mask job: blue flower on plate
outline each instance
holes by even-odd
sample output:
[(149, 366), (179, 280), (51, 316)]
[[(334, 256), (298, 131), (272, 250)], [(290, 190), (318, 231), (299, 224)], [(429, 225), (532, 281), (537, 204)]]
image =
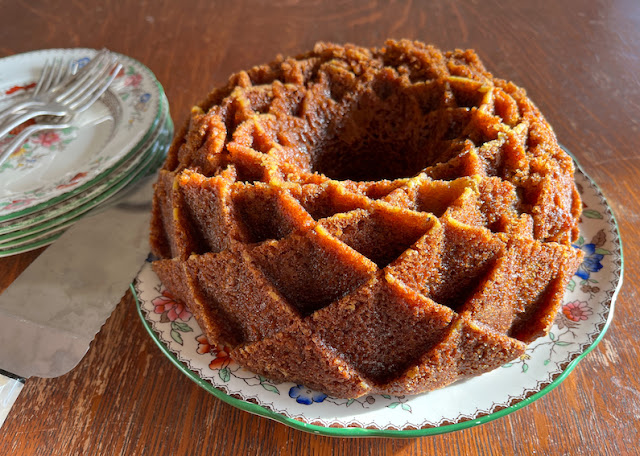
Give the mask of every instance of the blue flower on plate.
[(139, 101), (140, 103), (144, 103), (148, 102), (151, 97), (152, 96), (148, 93), (144, 93), (139, 97)]
[(590, 274), (598, 272), (604, 266), (600, 263), (604, 256), (600, 253), (596, 253), (596, 246), (592, 242), (581, 246), (573, 245), (576, 248), (582, 249), (586, 256), (575, 274), (583, 280), (587, 280), (590, 278)]
[(318, 403), (323, 402), (327, 397), (327, 395), (323, 393), (317, 392), (307, 388), (302, 385), (296, 385), (289, 390), (289, 396), (294, 399), (299, 403), (306, 405), (310, 405), (315, 402)]
[(90, 60), (88, 57), (84, 57), (79, 59), (75, 62), (77, 65), (78, 69), (80, 69), (84, 67)]

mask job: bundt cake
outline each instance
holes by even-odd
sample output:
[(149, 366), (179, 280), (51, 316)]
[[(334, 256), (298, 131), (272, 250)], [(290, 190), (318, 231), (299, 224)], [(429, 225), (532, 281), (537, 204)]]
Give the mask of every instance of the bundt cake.
[(491, 75), (472, 50), (445, 52), (419, 42), (389, 41), (380, 49), (318, 43), (312, 51), (294, 58), (285, 58), (235, 74), (191, 111), (190, 119), (174, 140), (155, 187), (151, 234), (152, 252), (159, 258), (152, 266), (166, 288), (192, 311), (210, 342), (231, 347), (231, 357), (246, 368), (274, 380), (297, 382), (337, 397), (353, 398), (370, 393), (414, 394), (442, 387), (456, 380), (486, 372), (522, 355), (528, 343), (549, 331), (568, 282), (581, 261), (581, 253), (570, 245), (577, 236), (581, 202), (573, 180), (573, 160), (559, 147), (554, 132), (521, 88)]

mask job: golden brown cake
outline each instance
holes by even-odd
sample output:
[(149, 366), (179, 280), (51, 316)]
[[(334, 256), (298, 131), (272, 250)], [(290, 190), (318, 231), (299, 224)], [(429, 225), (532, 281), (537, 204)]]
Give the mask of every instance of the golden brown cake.
[(237, 73), (192, 111), (189, 122), (175, 138), (155, 188), (151, 243), (158, 260), (152, 265), (165, 286), (193, 312), (210, 343), (231, 346), (231, 357), (246, 368), (277, 381), (294, 381), (335, 396), (352, 398), (371, 393), (413, 394), (442, 387), (458, 379), (487, 372), (523, 354), (527, 343), (549, 331), (568, 281), (580, 263), (581, 253), (569, 245), (577, 236), (581, 202), (573, 180), (573, 162), (558, 145), (553, 131), (522, 89), (489, 74), (473, 51), (444, 52), (419, 42), (389, 41), (380, 50), (320, 43), (310, 52)]

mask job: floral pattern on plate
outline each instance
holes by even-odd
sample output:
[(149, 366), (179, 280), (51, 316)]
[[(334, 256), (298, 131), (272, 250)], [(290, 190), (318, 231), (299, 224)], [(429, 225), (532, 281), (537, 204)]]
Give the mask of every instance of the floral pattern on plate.
[[(155, 127), (161, 112), (161, 99), (162, 90), (152, 73), (140, 63), (126, 56), (117, 55), (125, 67), (102, 98), (87, 111), (74, 119), (72, 129), (65, 132), (46, 132), (33, 137), (0, 168), (4, 185), (0, 192), (0, 221), (21, 216), (40, 209), (52, 200), (91, 183), (122, 162), (130, 151), (136, 148)], [(0, 70), (6, 79), (0, 81), (0, 107), (8, 104), (9, 98), (26, 96), (46, 59), (56, 57), (76, 61), (81, 65), (97, 52), (91, 49), (52, 49), (21, 54), (0, 59)], [(65, 148), (65, 154), (53, 154), (61, 147)]]
[(585, 174), (577, 170), (576, 179), (586, 208), (580, 223), (581, 237), (575, 247), (585, 250), (585, 260), (569, 285), (560, 311), (549, 334), (533, 342), (521, 357), (489, 373), (455, 383), (439, 390), (415, 396), (371, 395), (355, 399), (333, 398), (293, 383), (275, 383), (236, 364), (228, 355), (229, 349), (223, 346), (209, 346), (191, 313), (167, 293), (148, 263), (144, 265), (132, 287), (136, 295), (140, 316), (151, 336), (165, 354), (188, 376), (217, 397), (241, 409), (277, 420), (293, 427), (321, 434), (341, 436), (381, 436), (408, 437), (436, 434), (462, 429), (493, 420), (525, 406), (553, 389), (602, 338), (612, 318), (614, 302), (622, 280), (622, 250), (615, 219), (599, 189)]
[[(66, 229), (85, 215), (90, 210), (104, 203), (121, 191), (126, 191), (126, 187), (147, 175), (155, 173), (164, 160), (173, 135), (173, 124), (168, 111), (163, 115), (164, 121), (142, 150), (132, 156), (130, 160), (125, 163), (97, 185), (85, 192), (62, 202), (63, 206), (53, 205), (47, 208), (52, 213), (39, 214), (45, 217), (39, 222), (26, 227), (17, 222), (18, 230), (0, 234), (0, 257), (21, 253), (50, 244), (63, 234)], [(7, 222), (0, 222), (0, 225)]]
[[(59, 220), (91, 201), (125, 176), (135, 172), (142, 157), (148, 154), (155, 154), (154, 149), (165, 147), (167, 142), (170, 142), (173, 135), (173, 124), (169, 114), (167, 97), (162, 93), (162, 112), (159, 123), (151, 136), (120, 165), (115, 168), (101, 179), (97, 179), (91, 182), (91, 185), (83, 185), (81, 189), (74, 189), (58, 201), (48, 204), (42, 209), (20, 217), (13, 217), (8, 220), (0, 220), (0, 244), (4, 244), (8, 235), (20, 232), (22, 236), (30, 233), (34, 230), (54, 223), (55, 219)], [(72, 180), (84, 177), (82, 173), (78, 173)]]
[(122, 69), (114, 82), (114, 86), (113, 90), (117, 93), (121, 101), (128, 105), (131, 109), (130, 114), (126, 122), (127, 128), (132, 129), (136, 127), (137, 123), (143, 120), (144, 115), (149, 108), (150, 102), (152, 96), (145, 88), (143, 75), (139, 69), (132, 65), (128, 65), (127, 67)]
[[(11, 155), (10, 159), (4, 162), (0, 167), (0, 172), (6, 169), (10, 169), (19, 170), (32, 168), (37, 165), (40, 159), (53, 152), (60, 152), (64, 150), (66, 146), (74, 140), (77, 127), (71, 127), (57, 131), (44, 131), (32, 136), (15, 152)], [(0, 150), (9, 143), (13, 139), (14, 135), (9, 135), (0, 141)], [(68, 184), (74, 184), (73, 178)]]

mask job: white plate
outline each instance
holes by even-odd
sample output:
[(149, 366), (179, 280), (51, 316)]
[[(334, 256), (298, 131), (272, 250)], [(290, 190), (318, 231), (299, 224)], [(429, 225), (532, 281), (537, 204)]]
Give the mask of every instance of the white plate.
[(156, 173), (158, 168), (162, 165), (169, 145), (171, 141), (171, 135), (163, 134), (161, 139), (153, 144), (148, 153), (144, 155), (142, 160), (137, 162), (135, 169), (118, 180), (107, 188), (103, 188), (100, 194), (82, 206), (69, 210), (64, 216), (46, 223), (43, 229), (36, 227), (24, 236), (18, 236), (0, 243), (0, 258), (30, 251), (53, 243), (72, 225), (84, 217), (88, 211), (110, 204), (111, 199), (117, 199), (119, 191), (126, 192), (127, 188), (137, 185), (138, 180)]
[[(96, 179), (90, 186), (80, 193), (72, 197), (50, 205), (41, 210), (25, 216), (0, 223), (0, 249), (7, 249), (19, 239), (49, 230), (68, 220), (75, 219), (81, 214), (89, 210), (105, 199), (104, 193), (112, 194), (112, 188), (121, 187), (121, 181), (134, 179), (140, 169), (146, 167), (145, 163), (150, 163), (152, 156), (164, 156), (173, 135), (173, 125), (168, 109), (164, 109), (161, 118), (161, 122), (147, 142), (120, 166), (116, 168), (103, 179)], [(156, 167), (160, 165), (156, 162)]]
[(107, 186), (100, 186), (100, 192), (82, 205), (71, 208), (61, 216), (50, 220), (27, 231), (25, 235), (21, 232), (12, 237), (13, 233), (8, 233), (9, 238), (5, 239), (1, 235), (0, 250), (0, 257), (4, 257), (27, 252), (53, 243), (72, 225), (83, 218), (91, 210), (100, 210), (101, 207), (109, 205), (112, 201), (117, 199), (120, 192), (126, 193), (127, 189), (136, 185), (139, 180), (156, 173), (163, 162), (172, 139), (173, 125), (169, 117), (164, 128), (162, 128), (158, 137), (144, 154), (140, 154), (139, 158), (127, 173), (120, 175), (118, 179), (109, 182)]
[(27, 252), (53, 243), (69, 228), (84, 217), (87, 211), (93, 209), (99, 211), (104, 207), (109, 206), (112, 200), (117, 200), (119, 191), (126, 194), (128, 189), (136, 186), (138, 182), (148, 176), (155, 174), (158, 168), (164, 160), (164, 153), (159, 153), (159, 155), (151, 154), (147, 157), (138, 170), (125, 178), (96, 198), (92, 206), (85, 211), (84, 208), (77, 214), (71, 212), (69, 218), (62, 221), (54, 226), (50, 227), (45, 232), (36, 232), (25, 237), (19, 239), (7, 246), (4, 245), (0, 246), (0, 257), (5, 257)]
[(527, 405), (550, 391), (562, 381), (576, 365), (602, 338), (612, 318), (614, 302), (622, 280), (622, 248), (615, 219), (602, 194), (593, 181), (580, 171), (576, 171), (576, 179), (585, 207), (580, 225), (581, 233), (577, 246), (586, 252), (585, 261), (569, 284), (560, 312), (548, 336), (540, 338), (530, 345), (523, 356), (500, 368), (480, 376), (458, 382), (439, 390), (415, 396), (391, 396), (373, 395), (351, 400), (328, 397), (292, 383), (274, 383), (241, 367), (228, 358), (223, 347), (215, 347), (212, 354), (195, 320), (187, 310), (168, 296), (149, 263), (145, 264), (132, 287), (137, 299), (141, 318), (150, 335), (169, 359), (190, 378), (217, 397), (241, 409), (279, 421), (293, 427), (316, 433), (337, 436), (370, 436), (411, 437), (443, 433), (475, 426), (503, 416)]
[[(31, 137), (24, 146), (0, 166), (0, 220), (6, 220), (33, 212), (74, 191), (82, 189), (121, 163), (132, 150), (149, 135), (161, 112), (160, 96), (163, 92), (151, 71), (139, 62), (126, 56), (117, 54), (124, 68), (105, 95), (87, 111), (74, 119), (72, 127), (66, 130), (42, 132)], [(90, 49), (52, 49), (16, 55), (0, 59), (0, 110), (17, 97), (24, 97), (37, 80), (46, 60), (60, 57), (67, 61), (87, 62), (97, 51)], [(11, 139), (7, 138), (0, 142), (0, 150)]]

